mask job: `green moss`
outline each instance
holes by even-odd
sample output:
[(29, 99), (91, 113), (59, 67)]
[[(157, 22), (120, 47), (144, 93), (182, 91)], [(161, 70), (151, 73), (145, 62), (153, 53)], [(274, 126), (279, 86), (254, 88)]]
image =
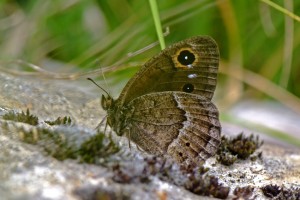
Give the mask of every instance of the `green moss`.
[(250, 155), (254, 153), (256, 149), (258, 149), (263, 143), (264, 142), (260, 141), (258, 136), (254, 137), (254, 135), (252, 134), (248, 137), (244, 136), (243, 133), (242, 133), (237, 136), (238, 137), (231, 139), (228, 148), (233, 154), (238, 156), (238, 158), (243, 159), (247, 159)]
[(263, 141), (260, 141), (258, 136), (254, 137), (253, 133), (248, 137), (242, 133), (237, 136), (233, 138), (228, 138), (224, 136), (222, 136), (221, 143), (217, 152), (217, 154), (216, 159), (221, 163), (228, 166), (233, 164), (238, 158), (244, 160), (250, 157), (263, 143)]
[(66, 117), (61, 118), (63, 117), (58, 117), (56, 120), (52, 121), (46, 121), (44, 122), (50, 125), (50, 126), (57, 125), (71, 125), (72, 123), (72, 121), (70, 117), (64, 116)]
[(102, 133), (98, 133), (82, 144), (78, 152), (80, 156), (80, 160), (83, 162), (88, 163), (98, 163), (99, 159), (105, 158), (113, 154), (117, 153), (120, 149), (114, 142), (111, 138)]
[(216, 156), (218, 157), (216, 157), (218, 161), (224, 165), (229, 166), (233, 164), (237, 159), (237, 156), (236, 155), (232, 155), (230, 152), (224, 151), (225, 152), (221, 152)]
[(25, 114), (23, 111), (20, 113), (16, 113), (12, 111), (4, 115), (3, 114), (3, 119), (12, 121), (26, 123), (35, 126), (38, 124), (38, 117), (31, 115), (29, 109), (27, 109)]
[(48, 155), (53, 157), (59, 160), (72, 159), (76, 159), (77, 157), (76, 153), (77, 149), (76, 146), (71, 144), (71, 142), (66, 139), (63, 134), (58, 132), (43, 128), (36, 128), (38, 129), (33, 129), (29, 131), (23, 131), (22, 137), (21, 137), (24, 142), (27, 143), (36, 145), (42, 148), (47, 154)]
[(106, 158), (111, 155), (118, 152), (119, 148), (110, 137), (105, 136), (105, 135), (100, 133), (95, 135), (96, 136), (91, 137), (80, 145), (76, 145), (76, 141), (66, 138), (64, 133), (58, 131), (54, 131), (44, 128), (36, 128), (29, 131), (21, 130), (20, 135), (23, 142), (31, 144), (36, 145), (42, 148), (46, 154), (55, 158), (59, 160), (72, 159), (77, 159), (85, 163), (89, 163), (98, 164), (101, 159)]

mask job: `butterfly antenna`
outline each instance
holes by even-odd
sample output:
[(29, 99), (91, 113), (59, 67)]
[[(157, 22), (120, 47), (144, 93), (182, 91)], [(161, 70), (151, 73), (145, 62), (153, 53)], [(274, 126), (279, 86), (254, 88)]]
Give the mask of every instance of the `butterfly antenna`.
[(108, 92), (94, 81), (93, 79), (89, 78), (86, 79), (90, 81), (93, 83), (99, 88), (103, 91), (109, 96), (110, 96)]
[(103, 68), (101, 68), (101, 71), (103, 79), (107, 88), (109, 88), (108, 85), (108, 84), (103, 71)]

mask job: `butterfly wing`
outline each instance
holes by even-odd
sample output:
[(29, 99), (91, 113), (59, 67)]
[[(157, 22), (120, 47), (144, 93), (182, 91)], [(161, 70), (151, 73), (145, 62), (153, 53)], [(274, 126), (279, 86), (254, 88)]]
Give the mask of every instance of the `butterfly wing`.
[(177, 43), (165, 49), (161, 53), (149, 60), (131, 80), (127, 84), (123, 90), (118, 100), (120, 101), (120, 105), (125, 105), (134, 99), (145, 94), (156, 92), (171, 91), (181, 91), (199, 95), (211, 100), (216, 86), (219, 61), (219, 51), (216, 42), (211, 38), (207, 36), (196, 36)]
[(152, 154), (159, 155), (167, 154), (180, 163), (195, 163), (202, 162), (215, 153), (220, 142), (220, 135), (221, 127), (218, 118), (218, 111), (214, 104), (209, 101), (204, 97), (198, 95), (181, 92), (160, 92), (149, 95), (144, 95), (131, 101), (125, 109), (132, 111), (127, 113), (126, 124), (120, 132), (127, 130), (127, 136), (141, 148), (147, 152)]

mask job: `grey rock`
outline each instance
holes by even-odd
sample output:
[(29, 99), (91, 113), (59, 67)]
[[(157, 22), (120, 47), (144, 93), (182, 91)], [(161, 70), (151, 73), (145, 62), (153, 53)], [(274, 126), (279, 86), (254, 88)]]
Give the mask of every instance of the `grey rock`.
[[(189, 177), (175, 176), (181, 170), (174, 165), (171, 172), (173, 180), (160, 178), (157, 174), (147, 175), (149, 179), (143, 182), (136, 178), (143, 173), (145, 163), (144, 159), (150, 156), (138, 150), (133, 144), (131, 149), (128, 148), (128, 141), (124, 138), (117, 137), (113, 134), (113, 138), (121, 147), (121, 152), (111, 157), (107, 165), (97, 165), (81, 163), (71, 159), (60, 161), (48, 155), (38, 146), (25, 143), (20, 139), (20, 127), (27, 130), (34, 129), (29, 125), (18, 122), (7, 121), (0, 118), (0, 195), (1, 199), (21, 200), (28, 199), (56, 200), (65, 199), (95, 199), (103, 196), (112, 199), (207, 199), (211, 198), (193, 194), (182, 187), (178, 183)], [(95, 128), (105, 114), (101, 108), (99, 98), (101, 93), (91, 91), (85, 81), (69, 81), (47, 80), (37, 78), (19, 77), (0, 73), (0, 117), (11, 111), (20, 112), (29, 108), (31, 113), (39, 117), (39, 127), (59, 130), (74, 138), (78, 145), (95, 134)], [(266, 199), (260, 188), (265, 185), (276, 184), (289, 188), (294, 187), (300, 187), (300, 149), (285, 144), (269, 142), (266, 137), (265, 143), (261, 149), (263, 153), (263, 159), (238, 161), (229, 167), (218, 164), (215, 158), (211, 158), (204, 164), (211, 169), (207, 173), (219, 178), (220, 183), (231, 188), (228, 199), (234, 198), (233, 190), (237, 187), (250, 186), (254, 187), (253, 198)], [(117, 164), (126, 166), (131, 179), (130, 183), (122, 183), (114, 178), (115, 174), (109, 164)], [(74, 122), (74, 126), (58, 126), (54, 128), (44, 123), (45, 120), (53, 120), (63, 116), (70, 116)], [(224, 132), (233, 132), (238, 133), (244, 128), (233, 129), (231, 125), (223, 123)]]

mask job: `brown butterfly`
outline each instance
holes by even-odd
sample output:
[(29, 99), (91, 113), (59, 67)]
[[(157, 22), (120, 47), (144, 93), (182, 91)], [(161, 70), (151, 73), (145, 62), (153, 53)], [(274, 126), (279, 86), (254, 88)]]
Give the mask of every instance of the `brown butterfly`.
[(125, 86), (118, 99), (114, 100), (109, 96), (102, 96), (101, 102), (103, 109), (107, 110), (107, 124), (120, 136), (125, 136), (135, 143), (138, 147), (151, 154), (158, 155), (167, 155), (179, 163), (192, 164), (196, 164), (201, 163), (211, 156), (214, 155), (220, 143), (220, 136), (221, 126), (219, 121), (218, 110), (215, 105), (211, 102), (217, 82), (217, 76), (219, 61), (219, 53), (217, 44), (213, 39), (207, 36), (196, 36), (175, 44), (165, 49), (145, 63), (139, 71)]

